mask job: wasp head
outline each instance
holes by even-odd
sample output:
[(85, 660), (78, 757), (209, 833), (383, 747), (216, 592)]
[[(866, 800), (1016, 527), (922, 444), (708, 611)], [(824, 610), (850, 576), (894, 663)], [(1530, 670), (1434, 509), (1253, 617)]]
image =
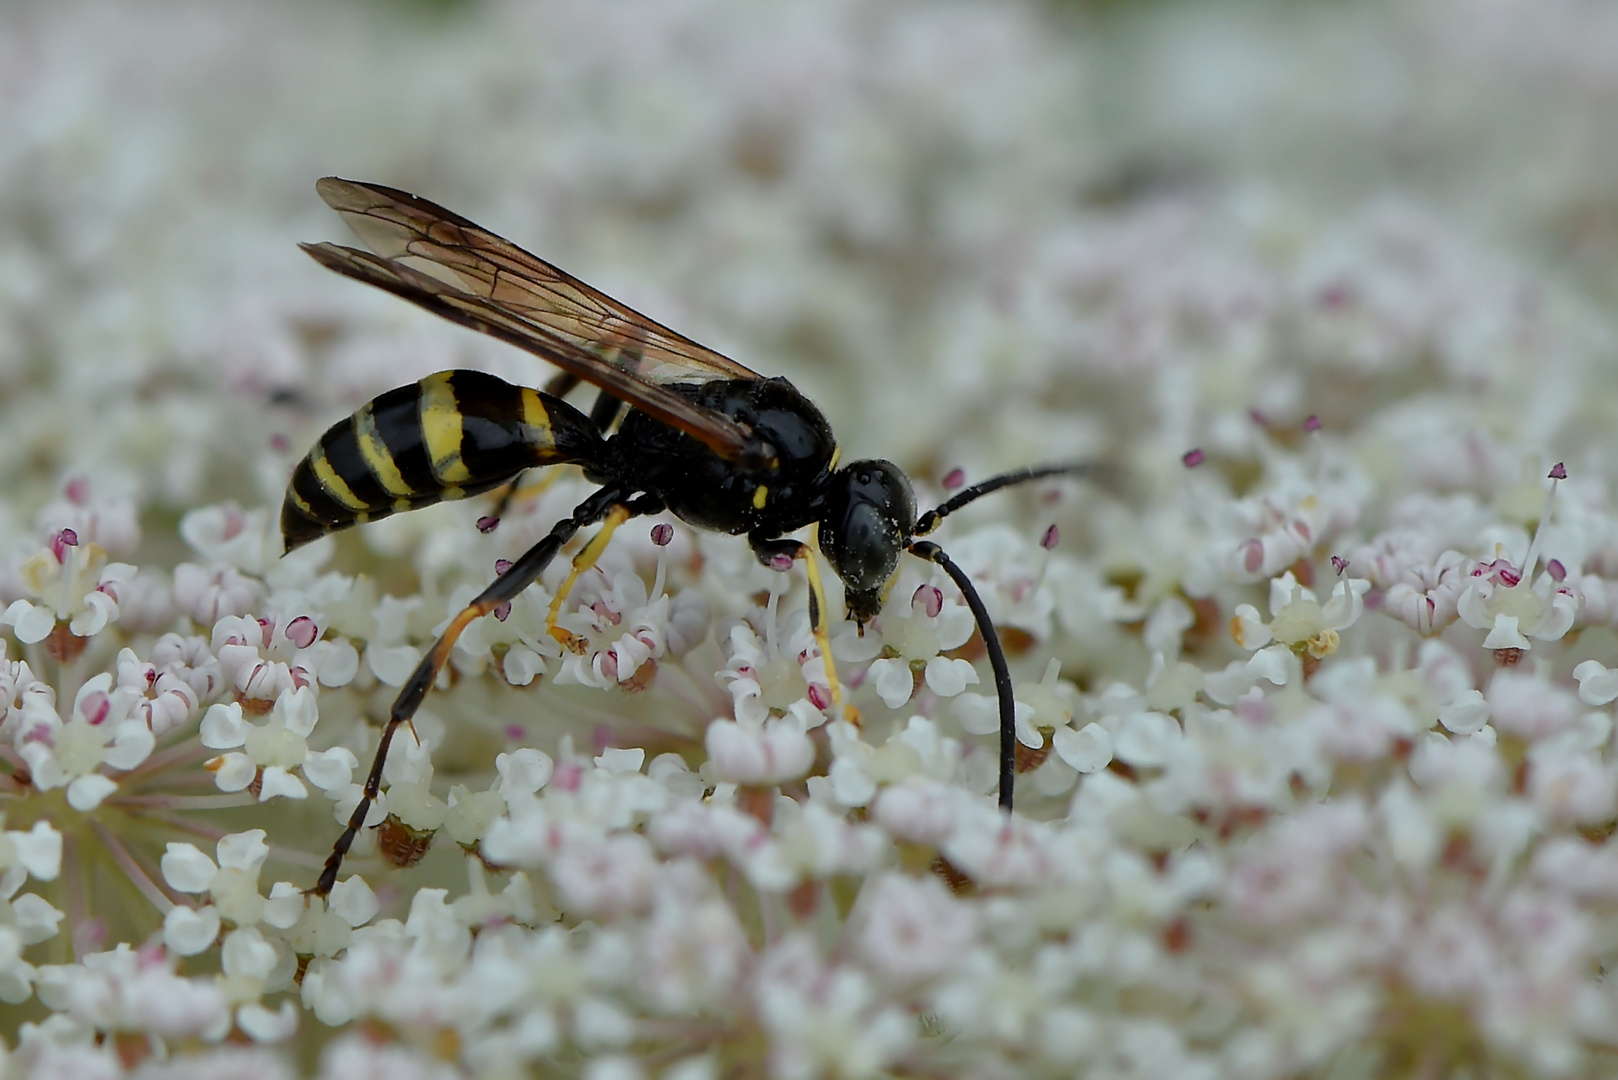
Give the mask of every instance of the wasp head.
[(914, 531), (917, 510), (909, 479), (894, 464), (880, 459), (854, 462), (833, 474), (819, 533), (819, 546), (844, 583), (848, 614), (862, 627), (881, 610), (885, 589), (896, 568), (900, 552)]

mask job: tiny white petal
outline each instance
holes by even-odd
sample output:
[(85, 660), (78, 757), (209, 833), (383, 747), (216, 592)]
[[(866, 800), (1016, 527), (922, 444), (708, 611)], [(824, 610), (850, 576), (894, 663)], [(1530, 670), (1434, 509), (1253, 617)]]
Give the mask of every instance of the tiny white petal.
[(222, 966), (227, 975), (265, 980), (274, 968), (276, 960), (276, 949), (254, 928), (242, 928), (232, 931), (224, 940), (221, 951)]
[(1037, 714), (1034, 707), (1023, 702), (1014, 700), (1013, 705), (1013, 717), (1017, 741), (1032, 749), (1042, 749), (1045, 744), (1044, 735), (1033, 722)]
[(318, 680), (321, 685), (334, 688), (346, 686), (358, 673), (359, 654), (354, 646), (345, 639), (317, 641), (311, 648), (314, 657)]
[(1331, 597), (1323, 607), (1322, 616), (1329, 628), (1340, 631), (1349, 627), (1359, 619), (1364, 609), (1363, 597), (1370, 587), (1370, 580), (1362, 578), (1351, 578), (1338, 581), (1333, 589)]
[(307, 903), (301, 890), (289, 882), (281, 881), (272, 885), (268, 897), (264, 903), (261, 917), (263, 922), (278, 929), (289, 929), (295, 925), (307, 909)]
[(1297, 658), (1284, 645), (1274, 645), (1257, 650), (1247, 663), (1246, 669), (1251, 676), (1264, 679), (1279, 687), (1287, 684)]
[(291, 1000), (283, 1000), (278, 1010), (273, 1012), (262, 1004), (254, 1003), (243, 1005), (237, 1010), (236, 1017), (237, 1026), (258, 1043), (270, 1043), (286, 1041), (297, 1031), (297, 1008)]
[(195, 910), (180, 904), (170, 909), (164, 919), (163, 942), (169, 950), (180, 956), (194, 956), (211, 947), (218, 937), (222, 922), (217, 908), (211, 905)]
[(0, 618), (0, 622), (10, 623), (18, 640), (24, 644), (34, 644), (45, 639), (55, 627), (56, 621), (54, 612), (47, 607), (33, 605), (28, 600), (16, 600)]
[(928, 660), (925, 669), (925, 679), (929, 688), (940, 697), (953, 697), (963, 692), (967, 685), (976, 685), (980, 680), (975, 668), (969, 661), (938, 656)]
[(99, 633), (111, 621), (116, 620), (118, 613), (117, 604), (109, 594), (98, 590), (84, 594), (85, 607), (73, 616), (69, 624), (69, 629), (75, 636), (90, 637)]
[(537, 792), (549, 782), (554, 771), (554, 763), (550, 756), (537, 749), (525, 747), (496, 756), (496, 766), (500, 779), (497, 789), (502, 797), (509, 803)]
[(544, 658), (534, 651), (521, 643), (514, 643), (508, 650), (502, 663), (502, 670), (507, 682), (515, 686), (527, 686), (546, 671), (546, 664)]
[(172, 888), (184, 893), (201, 893), (208, 889), (217, 871), (216, 865), (211, 858), (189, 843), (169, 842), (160, 861), (160, 868), (165, 880)]
[(11, 900), (11, 916), (18, 934), (26, 945), (38, 944), (54, 936), (65, 914), (55, 908), (41, 897), (31, 893), (25, 893)]
[(638, 773), (645, 759), (645, 752), (643, 748), (606, 748), (594, 760), (595, 764), (604, 771), (615, 774)]
[(266, 802), (278, 797), (301, 799), (308, 797), (308, 789), (296, 776), (283, 767), (271, 765), (263, 769), (259, 802)]
[(1116, 739), (1115, 750), (1117, 758), (1131, 765), (1149, 767), (1165, 764), (1174, 746), (1180, 741), (1182, 733), (1178, 723), (1173, 717), (1158, 712), (1146, 712), (1131, 716), (1122, 723)]
[(214, 771), (216, 783), (220, 790), (226, 792), (235, 792), (245, 790), (252, 782), (257, 774), (257, 766), (245, 753), (229, 753), (216, 760), (218, 764)]
[(1439, 708), (1438, 719), (1446, 729), (1456, 734), (1475, 734), (1481, 731), (1489, 720), (1489, 708), (1483, 694), (1474, 688), (1459, 694), (1452, 702)]
[(16, 852), (18, 861), (35, 880), (47, 881), (54, 880), (60, 872), (63, 843), (62, 835), (47, 821), (40, 820), (35, 822), (29, 833), (13, 832), (8, 834)]
[(1098, 723), (1091, 722), (1082, 729), (1076, 731), (1070, 727), (1059, 728), (1053, 735), (1054, 748), (1063, 761), (1080, 773), (1093, 773), (1109, 764), (1113, 758), (1113, 742), (1111, 734)]
[(703, 738), (714, 773), (719, 779), (748, 784), (773, 784), (802, 776), (814, 761), (814, 747), (801, 723), (789, 716), (766, 720), (763, 725), (744, 725), (734, 721), (716, 720), (707, 727)]
[(118, 725), (112, 744), (106, 749), (105, 762), (111, 768), (122, 770), (132, 769), (147, 759), (155, 746), (155, 736), (145, 722), (138, 720), (128, 720)]
[(117, 783), (100, 773), (92, 773), (77, 778), (67, 785), (67, 800), (70, 806), (81, 812), (88, 812), (98, 807), (105, 798), (117, 790)]
[(313, 729), (318, 719), (318, 709), (314, 690), (306, 685), (282, 693), (275, 705), (287, 730), (300, 736), (308, 736)]
[(965, 730), (972, 734), (985, 735), (997, 732), (999, 725), (997, 701), (994, 697), (980, 694), (963, 692), (952, 703), (953, 712)]
[(877, 791), (876, 782), (852, 759), (844, 757), (834, 761), (829, 771), (832, 795), (842, 805), (852, 807), (867, 805)]
[(303, 761), (302, 770), (306, 778), (318, 788), (330, 795), (334, 791), (342, 788), (351, 782), (353, 772), (359, 763), (353, 752), (344, 747), (334, 747), (328, 750), (308, 753)]
[(33, 786), (42, 791), (54, 789), (65, 785), (68, 779), (60, 763), (52, 752), (51, 747), (41, 742), (29, 742), (21, 747), (18, 751), (28, 765)]
[(1604, 705), (1618, 698), (1618, 669), (1609, 668), (1594, 660), (1586, 660), (1575, 666), (1572, 672), (1573, 676), (1579, 683), (1579, 696), (1584, 703), (1593, 706)]
[(215, 704), (208, 709), (199, 727), (199, 734), (202, 744), (212, 749), (228, 749), (241, 746), (245, 740), (248, 725), (243, 718), (241, 704), (234, 702), (227, 704)]
[(1483, 647), (1489, 649), (1531, 649), (1531, 643), (1519, 630), (1519, 617), (1510, 615), (1500, 614), (1495, 616), (1493, 624), (1483, 643)]
[(414, 670), (420, 658), (419, 650), (412, 645), (382, 646), (373, 643), (367, 646), (365, 657), (367, 664), (378, 680), (389, 686), (402, 686)]
[(258, 873), (269, 853), (265, 829), (252, 829), (240, 833), (228, 834), (219, 840), (216, 849), (220, 866), (238, 870), (251, 876)]
[(1301, 596), (1313, 599), (1312, 593), (1308, 590), (1300, 588), (1294, 574), (1289, 570), (1280, 577), (1271, 579), (1269, 593), (1269, 608), (1272, 616), (1277, 615), (1297, 597)]
[(298, 1007), (289, 1001), (282, 1001), (282, 1007), (272, 1012), (256, 1002), (236, 1010), (236, 1026), (247, 1033), (257, 1043), (284, 1043), (298, 1032)]
[(914, 680), (907, 661), (897, 658), (887, 658), (874, 661), (869, 667), (868, 680), (875, 688), (879, 696), (889, 708), (899, 708), (909, 700), (914, 690)]
[(358, 927), (370, 921), (379, 911), (380, 903), (373, 890), (360, 876), (354, 875), (336, 884), (330, 893), (329, 909), (351, 927)]
[(1231, 625), (1232, 636), (1239, 647), (1251, 650), (1256, 650), (1268, 644), (1272, 636), (1256, 608), (1250, 604), (1240, 604), (1235, 610)]

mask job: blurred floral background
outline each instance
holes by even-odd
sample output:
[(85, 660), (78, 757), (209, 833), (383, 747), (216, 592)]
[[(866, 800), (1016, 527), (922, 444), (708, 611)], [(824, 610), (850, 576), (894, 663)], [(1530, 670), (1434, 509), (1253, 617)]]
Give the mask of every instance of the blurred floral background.
[[(696, 0), (121, 4), (74, 1), (0, 6), (0, 1045), (15, 1075), (94, 1077), (999, 1077), (1608, 1076), (1617, 1068), (1618, 997), (1604, 977), (1618, 942), (1618, 778), (1611, 702), (1618, 697), (1618, 362), (1618, 7), (1579, 0), (1027, 3)], [(997, 496), (952, 519), (941, 540), (978, 583), (1011, 654), (1019, 704), (1018, 814), (994, 810), (994, 705), (982, 646), (949, 579), (906, 559), (883, 616), (861, 637), (839, 625), (832, 648), (863, 727), (827, 720), (801, 577), (760, 568), (743, 542), (676, 525), (666, 546), (635, 522), (572, 594), (563, 623), (589, 644), (573, 656), (545, 635), (542, 617), (565, 566), (469, 634), (389, 766), (386, 798), (327, 904), (303, 897), (355, 800), (391, 697), (446, 618), (590, 489), (566, 469), (482, 534), (489, 498), (394, 517), (281, 558), (276, 516), (289, 472), (320, 432), (380, 392), (455, 366), (541, 386), (543, 363), (320, 270), (294, 243), (349, 237), (312, 188), (327, 173), (397, 186), (445, 204), (761, 373), (786, 375), (824, 409), (848, 455), (899, 462), (930, 506), (954, 481), (1043, 460), (1105, 461), (1113, 483), (1052, 482)]]

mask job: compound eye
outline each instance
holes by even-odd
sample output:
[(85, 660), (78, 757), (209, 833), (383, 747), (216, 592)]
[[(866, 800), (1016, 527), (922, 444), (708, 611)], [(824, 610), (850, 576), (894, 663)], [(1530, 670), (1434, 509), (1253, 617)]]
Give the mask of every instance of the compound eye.
[(898, 562), (900, 539), (898, 526), (878, 508), (869, 504), (855, 504), (849, 508), (841, 530), (840, 552), (836, 560), (839, 575), (852, 590), (863, 592), (880, 589), (891, 575)]

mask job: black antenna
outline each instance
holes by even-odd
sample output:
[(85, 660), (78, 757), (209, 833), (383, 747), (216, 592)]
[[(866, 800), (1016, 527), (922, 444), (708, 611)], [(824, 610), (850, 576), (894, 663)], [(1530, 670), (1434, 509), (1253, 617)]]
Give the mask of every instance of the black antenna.
[(964, 489), (936, 508), (923, 514), (918, 520), (913, 535), (924, 536), (935, 530), (944, 517), (983, 496), (1007, 487), (1051, 476), (1064, 475), (1103, 475), (1108, 471), (1107, 467), (1093, 462), (1072, 462), (1020, 469), (994, 476)]
[[(1002, 644), (985, 607), (969, 577), (935, 542), (913, 540), (906, 546), (910, 552), (941, 567), (956, 584), (971, 611), (985, 643), (994, 679), (998, 702), (1000, 737), (999, 806), (1008, 813), (1012, 808), (1016, 769), (1015, 701), (1012, 683)], [(1020, 469), (997, 475), (964, 489), (936, 508), (921, 515), (911, 536), (924, 536), (935, 530), (946, 516), (981, 497), (1007, 487), (1051, 476), (1080, 475), (1109, 479), (1113, 474), (1109, 465), (1092, 462), (1069, 462)]]
[(952, 578), (965, 599), (985, 642), (993, 674), (999, 707), (1000, 739), (999, 804), (1007, 813), (1012, 809), (1015, 778), (1015, 749), (1016, 741), (1013, 685), (1001, 642), (984, 605), (967, 574), (935, 543), (923, 540), (913, 542), (907, 547), (910, 552), (939, 566)]

